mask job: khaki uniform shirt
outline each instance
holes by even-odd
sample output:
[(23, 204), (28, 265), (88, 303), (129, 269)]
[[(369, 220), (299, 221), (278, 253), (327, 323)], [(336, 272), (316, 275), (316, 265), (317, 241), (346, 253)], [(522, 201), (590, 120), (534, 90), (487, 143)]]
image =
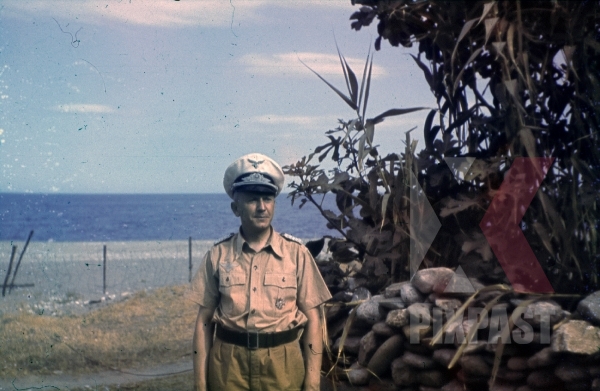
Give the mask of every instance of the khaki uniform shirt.
[(291, 329), (305, 324), (307, 319), (303, 312), (313, 308), (330, 299), (331, 295), (308, 249), (291, 237), (282, 236), (273, 230), (269, 241), (261, 251), (257, 252), (251, 249), (239, 232), (225, 240), (218, 242), (208, 251), (203, 260), (187, 294), (188, 298), (200, 305), (215, 310), (213, 320), (227, 328), (240, 331), (276, 332)]

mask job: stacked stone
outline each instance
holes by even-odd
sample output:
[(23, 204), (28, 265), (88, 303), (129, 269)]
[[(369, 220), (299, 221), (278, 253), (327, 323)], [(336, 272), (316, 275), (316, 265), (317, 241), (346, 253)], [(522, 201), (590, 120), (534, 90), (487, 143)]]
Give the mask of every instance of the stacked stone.
[[(381, 391), (387, 383), (390, 389), (410, 391), (431, 391), (488, 390), (492, 391), (585, 390), (600, 391), (600, 294), (600, 290), (581, 301), (572, 314), (554, 300), (544, 299), (527, 304), (523, 318), (527, 325), (520, 324), (505, 342), (499, 369), (493, 386), (489, 387), (496, 350), (500, 346), (502, 326), (506, 327), (512, 312), (529, 297), (518, 298), (513, 294), (504, 296), (495, 306), (452, 368), (448, 367), (470, 329), (476, 325), (476, 319), (470, 319), (466, 310), (462, 318), (449, 325), (441, 340), (431, 345), (433, 335), (474, 291), (484, 287), (477, 280), (456, 278), (457, 274), (449, 268), (432, 268), (418, 271), (412, 280), (390, 285), (382, 295), (371, 296), (363, 287), (353, 296), (348, 294), (345, 301), (366, 300), (356, 308), (356, 315), (343, 346), (343, 359), (338, 373), (345, 375), (354, 389), (376, 384)], [(342, 332), (349, 312), (341, 307), (330, 307), (328, 314), (328, 329), (335, 354), (340, 349)], [(481, 311), (489, 301), (500, 293), (496, 291), (481, 294), (470, 306), (474, 312)]]

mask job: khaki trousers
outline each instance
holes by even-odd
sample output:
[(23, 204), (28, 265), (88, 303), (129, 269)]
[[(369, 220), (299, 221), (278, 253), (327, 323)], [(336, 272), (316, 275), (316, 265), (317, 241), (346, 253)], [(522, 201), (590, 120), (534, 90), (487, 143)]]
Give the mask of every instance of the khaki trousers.
[(250, 391), (301, 391), (305, 373), (305, 368), (299, 341), (295, 341), (272, 348), (268, 348), (251, 350), (243, 347), (223, 342), (216, 337), (209, 354), (208, 373), (208, 387), (209, 391), (245, 390)]

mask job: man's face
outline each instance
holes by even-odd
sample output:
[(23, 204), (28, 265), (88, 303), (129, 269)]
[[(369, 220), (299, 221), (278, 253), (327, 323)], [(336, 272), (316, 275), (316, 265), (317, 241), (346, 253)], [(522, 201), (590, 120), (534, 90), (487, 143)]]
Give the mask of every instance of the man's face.
[(231, 207), (235, 215), (240, 218), (243, 230), (248, 233), (255, 232), (260, 232), (269, 229), (274, 215), (275, 203), (275, 196), (270, 194), (254, 192), (236, 192)]

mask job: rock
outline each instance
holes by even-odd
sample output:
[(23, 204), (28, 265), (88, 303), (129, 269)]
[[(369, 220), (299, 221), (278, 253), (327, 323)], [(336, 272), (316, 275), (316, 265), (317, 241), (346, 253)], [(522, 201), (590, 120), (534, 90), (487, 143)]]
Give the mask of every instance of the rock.
[(459, 362), (467, 378), (472, 377), (476, 378), (483, 377), (489, 377), (491, 374), (491, 368), (480, 355), (468, 355), (462, 357)]
[(451, 313), (455, 313), (458, 308), (463, 304), (460, 300), (456, 299), (439, 298), (434, 301), (435, 306), (439, 308), (443, 311), (448, 315), (449, 310), (453, 312)]
[(399, 387), (404, 386), (408, 386), (416, 383), (417, 379), (416, 372), (413, 368), (409, 367), (400, 357), (391, 362), (391, 372), (393, 381), (395, 385)]
[(396, 310), (393, 310), (388, 313), (385, 322), (386, 325), (397, 328), (401, 328), (409, 324), (409, 313), (407, 309), (400, 309)]
[[(343, 348), (346, 354), (357, 355), (359, 352), (361, 337), (349, 336), (345, 340)], [(341, 337), (334, 342), (333, 351), (337, 353), (340, 349)]]
[(566, 383), (575, 383), (584, 380), (588, 379), (590, 375), (587, 368), (572, 362), (568, 361), (562, 361), (556, 366), (554, 370), (554, 374), (559, 378)]
[(412, 285), (417, 288), (420, 292), (424, 294), (428, 294), (433, 291), (433, 287), (437, 284), (447, 284), (450, 279), (454, 273), (451, 269), (443, 267), (438, 267), (434, 268), (431, 268), (419, 270), (416, 272), (411, 281)]
[(527, 378), (527, 385), (533, 388), (549, 389), (562, 383), (560, 379), (554, 375), (551, 369), (542, 369), (540, 370), (536, 370), (530, 373)]
[(527, 360), (527, 364), (529, 368), (534, 369), (554, 365), (557, 361), (555, 352), (553, 351), (551, 347), (546, 347), (536, 353)]
[(360, 345), (358, 355), (358, 363), (363, 366), (366, 367), (369, 361), (372, 357), (378, 347), (376, 335), (374, 331), (369, 331), (366, 335), (362, 337), (360, 341)]
[(415, 303), (422, 303), (425, 299), (423, 295), (411, 284), (405, 284), (400, 287), (400, 296), (405, 303), (409, 306)]
[(379, 336), (387, 338), (389, 338), (398, 332), (384, 322), (379, 322), (372, 326), (372, 331)]
[(424, 339), (431, 332), (432, 328), (431, 326), (423, 325), (405, 325), (402, 329), (403, 335), (408, 339), (411, 344), (420, 344)]
[(527, 376), (527, 372), (524, 371), (512, 370), (505, 368), (499, 368), (498, 371), (497, 376), (498, 378), (506, 381), (513, 382), (519, 381), (525, 379)]
[(428, 387), (441, 387), (449, 381), (448, 375), (440, 370), (431, 369), (427, 370), (424, 370), (417, 373), (417, 382), (422, 385)]
[(401, 297), (401, 289), (403, 285), (410, 284), (410, 282), (408, 281), (403, 281), (405, 282), (401, 282), (392, 284), (385, 288), (384, 297), (386, 298)]
[(436, 364), (432, 357), (421, 355), (415, 353), (409, 352), (405, 352), (402, 358), (405, 363), (409, 366), (414, 367), (420, 369), (429, 369), (434, 368)]
[(509, 358), (506, 364), (508, 369), (518, 371), (524, 370), (528, 369), (527, 358), (528, 357), (512, 357), (510, 358)]
[(565, 316), (561, 306), (553, 300), (544, 300), (542, 301), (537, 301), (532, 303), (527, 306), (523, 315), (523, 319), (533, 327), (538, 328), (543, 325), (547, 326), (552, 326), (560, 321)]
[(470, 342), (467, 346), (463, 351), (463, 354), (473, 354), (482, 352), (486, 351), (488, 346), (487, 341), (481, 340), (477, 340), (479, 341)]
[(405, 302), (399, 297), (393, 297), (391, 298), (383, 298), (383, 299), (379, 301), (379, 306), (385, 309), (390, 310), (404, 309), (406, 306)]
[(591, 388), (591, 380), (587, 379), (589, 380), (584, 380), (570, 383), (566, 383), (564, 389), (567, 391), (589, 391)]
[(409, 351), (418, 355), (426, 356), (430, 356), (432, 352), (431, 347), (424, 341), (420, 344), (410, 343), (410, 341), (409, 340), (404, 342), (404, 348), (405, 352)]
[(368, 370), (357, 363), (355, 363), (350, 366), (348, 373), (347, 371), (347, 376), (350, 383), (355, 386), (360, 386), (368, 384), (371, 376)]
[(553, 352), (565, 352), (590, 355), (600, 352), (600, 328), (592, 326), (590, 323), (580, 320), (570, 320), (563, 324), (553, 333), (551, 345)]
[(489, 376), (479, 376), (469, 375), (465, 373), (464, 369), (461, 369), (456, 372), (455, 377), (461, 382), (467, 385), (466, 390), (479, 390), (483, 389), (486, 384), (487, 384), (489, 380)]
[(432, 305), (428, 303), (414, 303), (406, 309), (410, 316), (410, 325), (432, 325), (432, 320), (431, 311)]
[(441, 391), (464, 391), (465, 389), (464, 385), (460, 382), (457, 380), (453, 380), (442, 387), (441, 386)]
[(578, 304), (577, 311), (581, 314), (582, 318), (590, 322), (595, 324), (600, 325), (600, 291), (597, 291), (588, 296)]
[(350, 300), (354, 302), (364, 300), (369, 300), (373, 297), (372, 296), (369, 290), (364, 287), (359, 287), (355, 289), (354, 290), (353, 294)]
[(434, 360), (440, 364), (445, 367), (449, 367), (448, 366), (456, 353), (456, 349), (438, 349), (433, 352), (433, 360)]
[(516, 390), (516, 386), (515, 385), (507, 384), (503, 384), (495, 383), (491, 388), (490, 386), (489, 391), (514, 391)]
[(600, 365), (593, 365), (587, 368), (592, 378), (600, 378)]
[(388, 372), (390, 368), (390, 363), (396, 358), (400, 356), (403, 352), (403, 337), (400, 335), (394, 335), (388, 339), (378, 348), (369, 362), (368, 367), (373, 373), (379, 377)]
[(372, 326), (373, 325), (384, 318), (384, 315), (379, 306), (379, 301), (383, 299), (383, 296), (377, 295), (366, 301), (360, 304), (357, 308), (356, 312), (356, 316), (357, 320), (364, 322)]
[(448, 281), (437, 284), (433, 287), (433, 291), (440, 294), (445, 293), (452, 293), (459, 294), (462, 296), (470, 296), (477, 291), (484, 287), (484, 285), (476, 279), (467, 277), (462, 270), (462, 268), (459, 272), (457, 268), (457, 273), (454, 273)]

